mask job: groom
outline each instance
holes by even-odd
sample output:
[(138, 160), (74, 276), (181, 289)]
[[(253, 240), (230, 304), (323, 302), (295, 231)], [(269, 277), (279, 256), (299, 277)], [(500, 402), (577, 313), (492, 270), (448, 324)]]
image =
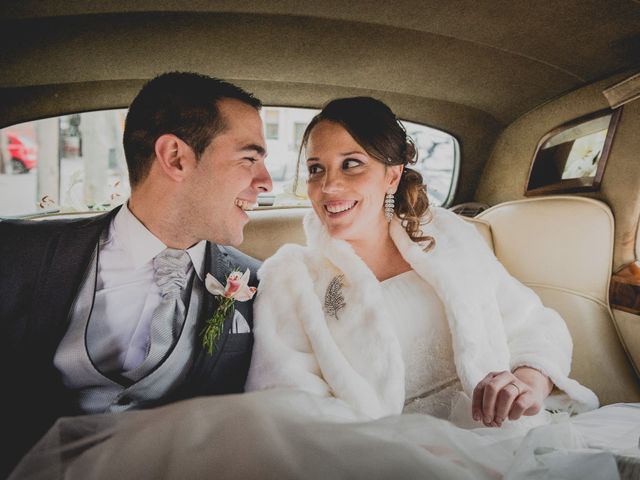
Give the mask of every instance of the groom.
[(160, 75), (145, 85), (131, 104), (125, 125), (124, 144), (132, 193), (128, 203), (104, 215), (78, 220), (0, 222), (0, 372), (3, 383), (1, 408), (3, 445), (1, 474), (6, 473), (60, 416), (119, 411), (148, 407), (195, 396), (242, 392), (249, 365), (253, 341), (251, 302), (238, 303), (227, 313), (211, 354), (203, 347), (200, 333), (219, 305), (218, 299), (207, 291), (203, 283), (210, 272), (223, 286), (232, 269), (251, 269), (250, 285), (256, 286), (257, 261), (226, 245), (240, 245), (248, 218), (244, 210), (256, 202), (259, 193), (271, 190), (271, 180), (264, 163), (266, 148), (259, 111), (261, 104), (254, 96), (227, 82), (197, 74), (176, 72)]

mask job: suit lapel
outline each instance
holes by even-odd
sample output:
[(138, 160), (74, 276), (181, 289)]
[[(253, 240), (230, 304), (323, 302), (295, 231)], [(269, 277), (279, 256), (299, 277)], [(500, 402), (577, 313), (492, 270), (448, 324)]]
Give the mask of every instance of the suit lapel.
[[(202, 306), (198, 320), (196, 346), (197, 353), (186, 383), (192, 388), (205, 387), (210, 381), (214, 369), (217, 363), (231, 328), (234, 315), (233, 308), (226, 316), (221, 334), (215, 342), (214, 352), (210, 355), (202, 346), (202, 341), (200, 335), (207, 321), (213, 314), (218, 307), (219, 303), (216, 297), (205, 290)], [(207, 273), (212, 274), (218, 281), (224, 285), (227, 277), (232, 269), (216, 245), (208, 242), (205, 257), (205, 278)]]

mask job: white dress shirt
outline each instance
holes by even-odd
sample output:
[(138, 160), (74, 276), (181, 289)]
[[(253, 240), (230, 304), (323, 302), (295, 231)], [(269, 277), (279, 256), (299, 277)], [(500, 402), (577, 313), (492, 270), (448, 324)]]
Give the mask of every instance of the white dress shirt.
[[(100, 345), (91, 345), (92, 360), (98, 365), (107, 366), (109, 371), (128, 371), (140, 365), (145, 357), (149, 340), (151, 316), (161, 299), (154, 277), (153, 258), (167, 247), (136, 218), (125, 204), (113, 219), (109, 229), (107, 240), (100, 247), (95, 298), (91, 321), (102, 322), (101, 331), (106, 333), (99, 339)], [(203, 240), (187, 250), (192, 262), (186, 277), (190, 277), (193, 267), (201, 282), (204, 277), (204, 264), (206, 241)]]

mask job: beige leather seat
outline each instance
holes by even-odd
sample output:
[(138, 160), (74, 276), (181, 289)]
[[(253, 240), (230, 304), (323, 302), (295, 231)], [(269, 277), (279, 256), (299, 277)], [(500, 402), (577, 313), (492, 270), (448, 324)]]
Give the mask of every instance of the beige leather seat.
[(273, 209), (249, 211), (250, 221), (244, 229), (244, 241), (239, 248), (245, 253), (258, 259), (263, 260), (272, 255), (285, 243), (295, 243), (304, 245), (306, 241), (302, 225), (303, 217), (311, 208), (275, 208)]
[(610, 209), (603, 202), (583, 197), (555, 196), (508, 202), (493, 207), (480, 214), (474, 222), (485, 238), (490, 237), (495, 254), (512, 275), (531, 288), (540, 296), (544, 304), (558, 311), (566, 321), (574, 341), (572, 376), (596, 392), (602, 403), (640, 401), (640, 389), (638, 378), (625, 353), (617, 333), (608, 301), (608, 296), (613, 254), (614, 220)]

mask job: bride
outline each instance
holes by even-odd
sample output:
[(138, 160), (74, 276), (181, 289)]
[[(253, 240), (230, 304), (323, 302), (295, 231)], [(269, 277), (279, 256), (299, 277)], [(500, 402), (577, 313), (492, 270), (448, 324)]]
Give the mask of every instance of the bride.
[(554, 386), (565, 394), (569, 411), (584, 411), (599, 406), (595, 394), (568, 377), (573, 343), (562, 318), (554, 311), (543, 306), (535, 294), (508, 274), (491, 253), (473, 227), (445, 209), (430, 207), (420, 174), (408, 166), (416, 162), (416, 149), (392, 111), (383, 103), (368, 96), (333, 100), (309, 123), (302, 140), (308, 174), (308, 194), (314, 209), (304, 220), (308, 246), (286, 245), (264, 263), (259, 273), (261, 280), (255, 311), (255, 342), (247, 390), (288, 387), (339, 399), (371, 418), (410, 412), (426, 413), (455, 421), (458, 425), (499, 427), (524, 416), (542, 417), (546, 400)]

